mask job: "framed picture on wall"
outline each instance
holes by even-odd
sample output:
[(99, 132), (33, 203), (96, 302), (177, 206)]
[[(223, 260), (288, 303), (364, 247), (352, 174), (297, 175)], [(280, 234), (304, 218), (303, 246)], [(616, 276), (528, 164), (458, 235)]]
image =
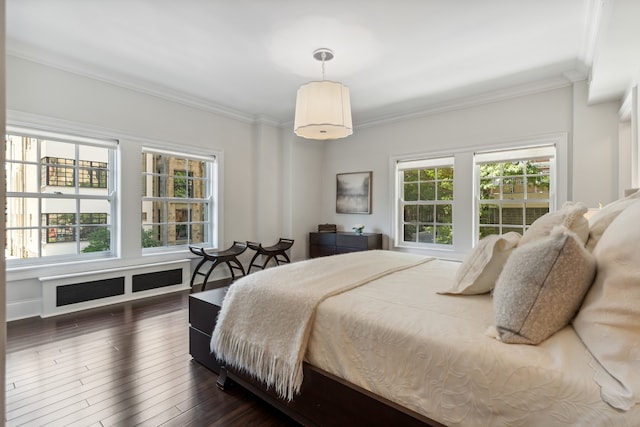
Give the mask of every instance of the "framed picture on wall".
[(371, 214), (371, 197), (372, 171), (367, 172), (343, 173), (335, 175), (337, 179), (336, 196), (336, 213), (361, 214)]

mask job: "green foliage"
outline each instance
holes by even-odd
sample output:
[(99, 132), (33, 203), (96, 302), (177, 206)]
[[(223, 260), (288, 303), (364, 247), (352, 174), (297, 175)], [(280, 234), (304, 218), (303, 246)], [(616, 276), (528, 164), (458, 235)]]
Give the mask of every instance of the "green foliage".
[(157, 247), (161, 244), (157, 241), (159, 240), (154, 239), (152, 230), (142, 230), (142, 247), (145, 248), (153, 247)]
[(480, 198), (485, 200), (497, 198), (493, 195), (499, 192), (499, 187), (501, 179), (505, 183), (516, 183), (517, 179), (505, 177), (524, 177), (526, 172), (527, 185), (530, 190), (534, 189), (539, 192), (548, 192), (550, 180), (548, 174), (543, 174), (543, 170), (539, 167), (537, 162), (529, 161), (521, 162), (508, 162), (483, 164), (480, 168)]
[(89, 245), (82, 250), (83, 253), (96, 252), (108, 251), (110, 248), (110, 233), (108, 229), (104, 227), (100, 227), (91, 232), (88, 237)]
[[(89, 245), (82, 249), (82, 253), (99, 252), (110, 250), (110, 234), (108, 228), (100, 227), (91, 232), (88, 237)], [(159, 246), (159, 242), (153, 238), (153, 234), (152, 230), (142, 230), (142, 248), (157, 247)]]

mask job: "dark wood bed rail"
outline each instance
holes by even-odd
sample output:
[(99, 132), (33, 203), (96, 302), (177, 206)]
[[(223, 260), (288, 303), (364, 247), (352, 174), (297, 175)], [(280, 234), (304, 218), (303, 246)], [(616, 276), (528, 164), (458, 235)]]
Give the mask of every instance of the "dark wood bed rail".
[(273, 389), (267, 389), (264, 384), (251, 377), (232, 368), (222, 366), (218, 386), (223, 389), (226, 382), (230, 380), (246, 389), (305, 426), (353, 426), (382, 427), (395, 426), (418, 427), (444, 427), (443, 425), (344, 380), (309, 364), (305, 363), (303, 367), (304, 380), (299, 395), (295, 396), (293, 401), (288, 402), (278, 397)]

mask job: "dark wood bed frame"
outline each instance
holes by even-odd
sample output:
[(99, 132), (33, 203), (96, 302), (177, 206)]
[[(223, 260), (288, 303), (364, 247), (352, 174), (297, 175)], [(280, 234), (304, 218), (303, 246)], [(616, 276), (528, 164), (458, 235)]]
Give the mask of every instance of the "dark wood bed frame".
[(228, 287), (225, 287), (189, 295), (190, 353), (195, 360), (219, 375), (218, 386), (223, 389), (229, 380), (245, 388), (303, 425), (332, 426), (350, 425), (385, 426), (426, 426), (439, 427), (443, 425), (364, 389), (336, 376), (305, 363), (303, 367), (304, 380), (299, 394), (290, 402), (283, 400), (271, 389), (267, 389), (263, 383), (239, 371), (221, 364), (209, 350), (211, 336), (221, 304)]

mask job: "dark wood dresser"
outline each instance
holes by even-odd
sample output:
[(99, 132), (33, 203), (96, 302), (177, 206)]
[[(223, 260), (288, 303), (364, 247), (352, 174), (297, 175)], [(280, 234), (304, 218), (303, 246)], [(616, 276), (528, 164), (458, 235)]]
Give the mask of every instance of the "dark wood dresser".
[(210, 352), (210, 347), (211, 335), (214, 329), (219, 311), (225, 296), (228, 290), (228, 286), (189, 295), (189, 349), (190, 353), (194, 359), (216, 373), (220, 374), (220, 364)]
[(371, 250), (376, 249), (382, 249), (382, 233), (363, 233), (359, 235), (353, 232), (341, 232), (331, 233), (313, 232), (309, 234), (310, 250), (310, 257), (312, 258), (333, 255), (342, 253)]

